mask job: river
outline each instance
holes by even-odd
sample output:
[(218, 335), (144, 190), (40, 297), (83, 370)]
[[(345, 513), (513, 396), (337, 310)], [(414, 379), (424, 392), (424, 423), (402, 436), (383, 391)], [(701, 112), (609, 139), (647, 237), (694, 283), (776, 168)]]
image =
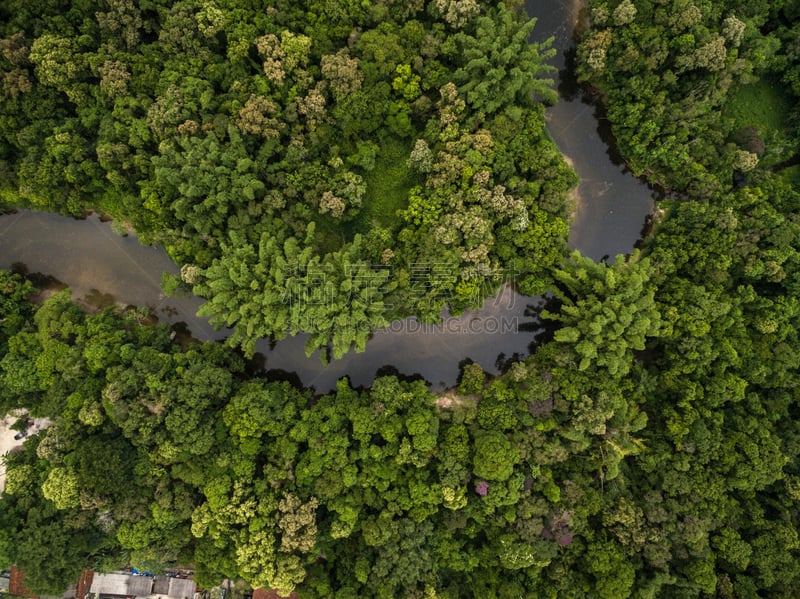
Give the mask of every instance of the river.
[[(458, 318), (446, 317), (442, 325), (423, 327), (414, 318), (397, 322), (387, 329), (376, 331), (363, 354), (351, 353), (325, 366), (316, 354), (307, 359), (304, 352), (305, 334), (286, 339), (271, 347), (265, 339), (257, 347), (264, 359), (264, 368), (274, 374), (294, 373), (301, 384), (322, 393), (334, 388), (337, 380), (346, 374), (354, 385), (369, 386), (379, 370), (423, 377), (437, 391), (456, 383), (460, 362), (470, 359), (489, 372), (496, 374), (510, 357), (527, 355), (541, 330), (537, 315), (543, 304), (543, 299), (523, 297), (506, 286), (498, 296), (487, 300), (481, 310), (471, 311)], [(47, 274), (71, 287), (74, 298), (95, 305), (117, 303), (149, 306), (162, 322), (185, 323), (193, 336), (202, 339), (223, 339), (226, 331), (215, 331), (206, 320), (194, 316), (203, 300), (193, 297), (165, 297), (160, 288), (161, 272), (178, 273), (178, 269), (161, 248), (142, 246), (134, 236), (121, 237), (95, 215), (82, 221), (33, 211), (21, 211), (0, 217), (0, 268), (23, 267), (29, 271)], [(578, 17), (578, 3), (553, 1), (527, 1), (528, 14), (539, 18), (533, 39), (540, 41), (554, 35), (558, 54), (552, 63), (559, 69), (558, 86), (562, 99), (547, 111), (549, 133), (580, 175), (577, 210), (570, 234), (570, 246), (595, 259), (631, 251), (652, 208), (652, 194), (648, 188), (625, 171), (609, 149), (609, 136), (601, 116), (570, 77), (565, 56), (572, 44), (572, 32)]]
[(538, 19), (532, 36), (533, 41), (542, 42), (552, 36), (557, 55), (550, 63), (558, 69), (557, 83), (559, 95), (559, 102), (547, 110), (548, 130), (558, 146), (580, 177), (580, 183), (576, 192), (577, 208), (570, 230), (570, 245), (586, 256), (599, 260), (606, 256), (629, 253), (641, 235), (647, 217), (653, 210), (654, 193), (646, 184), (633, 176), (616, 153), (614, 140), (602, 110), (577, 83), (571, 69), (571, 61), (574, 55), (573, 33), (579, 22), (582, 0), (526, 0), (525, 6), (529, 15)]
[[(468, 358), (480, 364), (489, 372), (498, 372), (498, 361), (529, 353), (536, 332), (540, 330), (536, 313), (543, 303), (540, 298), (525, 298), (507, 287), (499, 295), (486, 301), (482, 309), (469, 312), (459, 318), (448, 317), (438, 326), (423, 326), (415, 319), (407, 319), (375, 332), (364, 353), (351, 352), (325, 366), (317, 354), (308, 359), (304, 354), (305, 335), (287, 338), (272, 346), (264, 339), (256, 347), (264, 357), (266, 370), (296, 373), (303, 385), (323, 392), (334, 388), (337, 380), (346, 374), (354, 385), (370, 385), (378, 369), (391, 366), (401, 373), (421, 375), (435, 390), (451, 386), (457, 379), (460, 361)], [(25, 210), (0, 217), (0, 268), (24, 267), (26, 271), (48, 274), (69, 285), (76, 300), (100, 307), (114, 302), (147, 306), (164, 322), (186, 323), (193, 336), (203, 340), (225, 338), (225, 331), (215, 331), (208, 321), (194, 316), (204, 300), (191, 296), (166, 297), (160, 289), (161, 272), (177, 274), (178, 269), (162, 249), (140, 245), (134, 236), (121, 237), (95, 215), (79, 220), (46, 213)]]

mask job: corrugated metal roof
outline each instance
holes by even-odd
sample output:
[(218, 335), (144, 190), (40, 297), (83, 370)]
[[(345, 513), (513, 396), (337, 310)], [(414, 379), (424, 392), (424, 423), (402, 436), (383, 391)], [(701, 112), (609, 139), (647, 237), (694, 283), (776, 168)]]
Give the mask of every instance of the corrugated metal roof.
[(152, 577), (148, 576), (128, 576), (128, 590), (127, 595), (142, 596), (146, 596), (152, 594), (153, 584), (154, 582)]
[(100, 594), (128, 595), (128, 575), (113, 573), (109, 574), (95, 574), (90, 587), (90, 592)]
[(169, 591), (170, 582), (170, 578), (163, 576), (156, 576), (154, 579), (152, 594), (159, 595), (167, 595)]
[(130, 596), (146, 596), (152, 594), (153, 584), (153, 578), (148, 576), (137, 576), (122, 574), (112, 573), (110, 574), (95, 574), (90, 588), (90, 592), (100, 594)]
[(187, 579), (170, 578), (168, 595), (172, 598), (179, 599), (187, 598), (188, 599), (193, 599), (196, 588), (196, 584), (193, 580)]

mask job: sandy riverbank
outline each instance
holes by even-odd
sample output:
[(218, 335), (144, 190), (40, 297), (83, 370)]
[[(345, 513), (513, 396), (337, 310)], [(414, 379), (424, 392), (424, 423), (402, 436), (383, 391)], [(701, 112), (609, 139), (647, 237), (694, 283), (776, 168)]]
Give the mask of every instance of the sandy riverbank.
[[(28, 437), (18, 440), (14, 438), (18, 431), (11, 428), (18, 419), (27, 415), (27, 410), (19, 410), (0, 419), (0, 493), (4, 491), (6, 476), (5, 457), (7, 453), (22, 446), (25, 441)], [(50, 425), (50, 421), (45, 418), (35, 418), (32, 425), (28, 430), (28, 436), (33, 435), (46, 428)]]

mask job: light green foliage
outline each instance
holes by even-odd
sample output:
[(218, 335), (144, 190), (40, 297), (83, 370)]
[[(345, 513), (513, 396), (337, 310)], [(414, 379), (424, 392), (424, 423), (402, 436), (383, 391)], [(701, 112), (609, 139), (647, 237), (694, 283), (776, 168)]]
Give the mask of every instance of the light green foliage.
[[(642, 259), (638, 253), (607, 266), (574, 255), (554, 277), (563, 306), (555, 316), (565, 323), (554, 339), (502, 377), (488, 381), (479, 368), (467, 366), (461, 390), (436, 399), (422, 384), (380, 377), (369, 391), (355, 391), (342, 379), (336, 392), (310, 401), (306, 393), (242, 373), (242, 362), (222, 346), (206, 344), (183, 351), (169, 345), (163, 329), (150, 329), (121, 314), (85, 315), (59, 293), (11, 329), (2, 366), (3, 401), (26, 397), (40, 413), (60, 413), (57, 424), (9, 464), (8, 489), (0, 516), (10, 521), (5, 552), (27, 567), (58, 560), (56, 574), (33, 578), (36, 588), (51, 588), (79, 563), (40, 545), (70, 538), (78, 559), (104, 546), (110, 561), (187, 554), (204, 582), (239, 576), (249, 584), (308, 594), (337, 586), (354, 595), (392, 596), (440, 589), (437, 576), (447, 577), (447, 588), (537, 596), (585, 588), (602, 597), (655, 596), (679, 587), (695, 595), (729, 587), (784, 595), (799, 579), (797, 530), (782, 517), (796, 497), (797, 432), (790, 415), (798, 365), (796, 323), (800, 307), (787, 290), (798, 288), (796, 248), (800, 229), (783, 211), (800, 204), (797, 193), (776, 177), (711, 205), (688, 202), (675, 205)], [(582, 371), (579, 344), (588, 339), (600, 349)], [(21, 314), (25, 294), (12, 291), (3, 310)], [(282, 257), (302, 255), (289, 241)]]
[(77, 476), (72, 472), (64, 468), (54, 468), (48, 475), (47, 479), (42, 485), (42, 493), (44, 497), (52, 501), (58, 509), (63, 510), (76, 507), (80, 504), (79, 497), (79, 482)]
[(237, 441), (243, 454), (250, 456), (256, 455), (261, 449), (261, 439), (266, 434), (275, 437), (283, 436), (297, 413), (298, 394), (287, 384), (267, 386), (254, 382), (243, 386), (232, 398), (223, 411), (224, 420), (232, 434), (238, 437)]
[(306, 345), (307, 354), (330, 345), (334, 357), (339, 358), (353, 345), (362, 352), (371, 329), (387, 325), (383, 298), (391, 289), (387, 271), (374, 269), (359, 257), (363, 241), (360, 235), (340, 251), (322, 258), (314, 254), (310, 243), (315, 230), (312, 222), (307, 231), (305, 250), (301, 248), (296, 238), (290, 237), (282, 244), (276, 238), (263, 234), (257, 250), (232, 232), (230, 245), (222, 245), (227, 258), (217, 260), (201, 274), (201, 281), (194, 287), (197, 293), (208, 297), (209, 301), (201, 309), (200, 314), (210, 316), (213, 324), (230, 326), (235, 330), (228, 343), (242, 346), (246, 354), (252, 355), (256, 341), (261, 338), (272, 337), (279, 339), (302, 332), (312, 333)]
[(392, 85), (394, 91), (400, 95), (408, 102), (412, 102), (420, 96), (420, 77), (412, 73), (411, 66), (407, 65), (398, 65), (396, 69), (397, 77), (393, 80)]
[(530, 33), (535, 24), (535, 19), (521, 25), (504, 3), (500, 3), (492, 16), (478, 17), (475, 24), (475, 34), (460, 33), (455, 36), (456, 44), (462, 56), (463, 64), (452, 76), (466, 100), (468, 105), (487, 114), (492, 114), (509, 105), (524, 105), (537, 97), (549, 102), (555, 102), (556, 96), (548, 81), (541, 79), (540, 75), (552, 72), (553, 68), (543, 64), (544, 60), (554, 55), (554, 51), (546, 49), (548, 44), (540, 46), (529, 41)]
[(631, 350), (645, 350), (645, 339), (659, 334), (661, 318), (654, 299), (655, 290), (650, 281), (648, 258), (641, 259), (636, 253), (626, 261), (620, 255), (613, 266), (597, 263), (574, 252), (563, 271), (556, 272), (555, 277), (563, 287), (559, 287), (558, 294), (563, 303), (559, 314), (547, 316), (562, 321), (565, 326), (556, 332), (555, 341), (570, 345), (577, 356), (579, 370), (585, 370), (591, 366), (605, 367), (611, 375), (625, 374), (629, 368)]
[[(344, 378), (331, 394), (315, 397), (248, 371), (236, 351), (219, 344), (172, 345), (167, 328), (142, 326), (141, 312), (82, 313), (63, 292), (35, 306), (22, 279), (0, 273), (0, 405), (50, 417), (52, 425), (6, 457), (6, 491), (0, 499), (0, 561), (23, 567), (30, 590), (57, 595), (88, 565), (111, 570), (125, 563), (191, 562), (206, 587), (227, 578), (305, 596), (670, 597), (793, 597), (800, 583), (800, 542), (796, 514), (800, 438), (796, 424), (800, 330), (800, 196), (788, 170), (777, 177), (762, 167), (779, 141), (793, 139), (792, 118), (770, 113), (797, 90), (796, 8), (790, 3), (591, 1), (592, 25), (578, 54), (581, 73), (603, 89), (621, 152), (633, 170), (690, 195), (667, 202), (641, 252), (607, 266), (574, 255), (564, 263), (564, 193), (576, 180), (546, 136), (544, 110), (525, 95), (541, 88), (543, 48), (526, 51), (527, 24), (505, 5), (458, 2), (277, 2), (267, 7), (222, 2), (154, 4), (146, 11), (128, 0), (109, 0), (100, 8), (75, 2), (65, 14), (57, 7), (13, 1), (0, 6), (1, 132), (2, 197), (72, 213), (92, 204), (130, 222), (150, 241), (162, 241), (185, 266), (182, 280), (207, 296), (206, 313), (235, 328), (233, 343), (251, 351), (260, 336), (312, 332), (310, 344), (340, 355), (391, 317), (386, 306), (434, 317), (447, 299), (455, 309), (476, 303), (502, 281), (497, 270), (516, 269), (524, 292), (550, 287), (562, 304), (551, 316), (563, 326), (531, 356), (492, 380), (468, 366), (460, 388), (435, 397), (424, 384), (384, 377), (357, 391)], [(737, 152), (759, 153), (734, 129), (751, 125), (776, 131), (742, 189), (726, 192)], [(765, 72), (788, 87), (767, 95)], [(319, 210), (330, 195), (342, 200), (342, 210)], [(419, 264), (435, 262), (451, 270), (420, 272)]]
[(36, 74), (41, 84), (53, 86), (66, 92), (71, 89), (71, 85), (79, 75), (85, 59), (78, 51), (76, 40), (49, 33), (45, 33), (33, 41), (31, 45), (29, 58), (36, 67)]

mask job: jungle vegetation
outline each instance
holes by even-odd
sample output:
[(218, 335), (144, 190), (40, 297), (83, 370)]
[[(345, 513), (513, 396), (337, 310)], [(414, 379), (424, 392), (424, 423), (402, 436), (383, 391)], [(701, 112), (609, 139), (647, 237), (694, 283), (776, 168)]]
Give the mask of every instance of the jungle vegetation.
[[(174, 562), (195, 564), (199, 584), (212, 585), (226, 576), (306, 597), (721, 597), (795, 597), (800, 586), (800, 468), (800, 374), (800, 189), (791, 165), (797, 138), (793, 113), (775, 114), (764, 105), (797, 107), (800, 58), (796, 2), (742, 3), (681, 0), (590, 2), (590, 23), (578, 52), (579, 70), (602, 94), (622, 152), (632, 169), (679, 193), (661, 202), (642, 250), (599, 263), (563, 250), (563, 236), (535, 237), (554, 258), (539, 264), (559, 305), (545, 315), (559, 325), (552, 339), (493, 379), (474, 364), (464, 365), (459, 387), (436, 396), (422, 382), (381, 376), (370, 389), (355, 389), (343, 378), (335, 392), (320, 397), (259, 372), (240, 349), (212, 343), (176, 343), (165, 326), (149, 324), (143, 310), (113, 308), (90, 315), (72, 303), (66, 291), (32, 302), (34, 289), (21, 275), (0, 273), (0, 410), (26, 407), (55, 421), (8, 458), (7, 488), (0, 500), (0, 562), (24, 566), (33, 590), (59, 592), (86, 565), (106, 570), (126, 562), (156, 570)], [(192, 254), (198, 285), (209, 285), (228, 253), (269, 281), (270, 252), (344, 263), (373, 240), (355, 218), (339, 225), (314, 217), (281, 243), (239, 229), (211, 249), (206, 263)], [(366, 187), (390, 195), (411, 182), (398, 234), (419, 218), (417, 245), (441, 253), (443, 244), (430, 242), (441, 213), (413, 208), (440, 196), (389, 156), (402, 154), (403, 136), (397, 136), (366, 177)], [(425, 27), (486, 40), (473, 27), (488, 15), (496, 28), (514, 12), (496, 5), (437, 0), (420, 9)], [(494, 100), (441, 64), (454, 81), (448, 106), (491, 116)], [(338, 14), (403, 14), (414, 3), (325, 3)], [(349, 36), (353, 29), (327, 12), (324, 19), (306, 19), (306, 36)], [(547, 184), (530, 171), (540, 211), (558, 221)], [(542, 115), (518, 96), (500, 112)], [(152, 234), (181, 238), (140, 208), (129, 213), (152, 219)], [(172, 140), (189, 166), (194, 136)], [(309, 251), (318, 235), (328, 243), (328, 259)], [(9, 151), (4, 162), (12, 172), (23, 154)], [(153, 30), (142, 30), (141, 39), (155, 44)], [(161, 14), (154, 2), (141, 19)], [(336, 246), (333, 233), (354, 237)], [(370, 218), (388, 218), (372, 205)], [(154, 169), (171, 164), (153, 156)], [(508, 260), (530, 257), (522, 248)]]

